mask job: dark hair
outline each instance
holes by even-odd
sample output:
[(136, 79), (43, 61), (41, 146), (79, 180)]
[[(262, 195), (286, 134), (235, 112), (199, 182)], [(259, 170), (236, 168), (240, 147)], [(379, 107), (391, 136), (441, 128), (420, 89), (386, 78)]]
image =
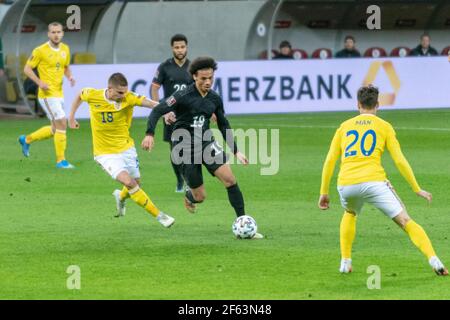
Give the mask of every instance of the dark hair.
[(356, 42), (355, 38), (353, 36), (349, 35), (347, 35), (344, 40), (345, 43), (347, 40), (353, 40), (351, 41)]
[(358, 91), (357, 96), (358, 102), (366, 109), (374, 109), (378, 102), (378, 98), (379, 92), (378, 88), (373, 86), (369, 84), (369, 85), (361, 87)]
[(280, 49), (286, 47), (290, 48), (291, 49), (292, 47), (289, 41), (285, 40), (281, 42), (279, 46)]
[(423, 33), (420, 38), (421, 41), (424, 37), (428, 37), (431, 41), (431, 38), (429, 34), (425, 33)]
[(48, 30), (50, 30), (50, 27), (53, 26), (59, 26), (63, 29), (64, 29), (63, 25), (59, 22), (55, 22), (57, 21), (50, 23), (48, 26)]
[(196, 74), (198, 70), (207, 69), (213, 68), (213, 71), (217, 70), (217, 64), (213, 58), (209, 57), (199, 57), (197, 58), (191, 62), (189, 69), (189, 71), (192, 75)]
[(174, 42), (179, 41), (184, 41), (186, 44), (187, 46), (188, 42), (188, 41), (185, 35), (181, 34), (174, 34), (176, 35), (172, 36), (171, 41), (171, 46), (173, 46)]
[(128, 83), (126, 77), (121, 73), (115, 73), (111, 75), (108, 81), (108, 85), (113, 86), (128, 86)]

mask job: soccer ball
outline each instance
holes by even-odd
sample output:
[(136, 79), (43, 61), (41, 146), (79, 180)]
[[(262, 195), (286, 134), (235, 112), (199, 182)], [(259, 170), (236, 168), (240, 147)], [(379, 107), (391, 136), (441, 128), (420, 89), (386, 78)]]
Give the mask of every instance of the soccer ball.
[(245, 215), (237, 218), (234, 222), (232, 226), (232, 230), (234, 234), (237, 238), (246, 239), (251, 238), (256, 234), (257, 230), (257, 226), (256, 222), (251, 216)]

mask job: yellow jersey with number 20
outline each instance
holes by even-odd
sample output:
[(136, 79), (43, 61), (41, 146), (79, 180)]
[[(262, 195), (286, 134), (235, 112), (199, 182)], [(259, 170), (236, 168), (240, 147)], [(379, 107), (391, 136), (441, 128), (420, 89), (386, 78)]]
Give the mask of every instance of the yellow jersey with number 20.
[(330, 181), (333, 174), (336, 160), (341, 156), (341, 164), (338, 179), (338, 185), (342, 186), (374, 181), (383, 181), (387, 180), (386, 173), (381, 163), (381, 159), (386, 147), (390, 154), (400, 172), (416, 193), (420, 189), (413, 172), (409, 164), (403, 154), (394, 129), (391, 124), (372, 114), (361, 114), (344, 122), (343, 122), (336, 132), (333, 139), (323, 168), (322, 177), (321, 194), (328, 194)]

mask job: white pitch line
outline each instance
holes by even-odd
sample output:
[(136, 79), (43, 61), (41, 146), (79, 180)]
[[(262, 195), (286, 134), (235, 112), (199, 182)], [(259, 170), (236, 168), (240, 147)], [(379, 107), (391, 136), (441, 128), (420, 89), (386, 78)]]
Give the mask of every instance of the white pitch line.
[[(262, 123), (255, 125), (258, 127), (273, 127), (278, 128), (276, 127), (295, 128), (319, 128), (332, 129), (336, 129), (339, 127), (337, 126), (332, 126), (310, 125), (299, 125), (277, 124), (260, 124)], [(437, 131), (450, 132), (450, 128), (444, 128), (422, 127), (414, 128), (412, 127), (394, 127), (395, 130), (409, 130), (418, 131), (416, 130), (423, 131)], [(246, 126), (249, 124), (247, 123), (241, 123), (233, 122), (234, 128), (236, 125), (241, 126)]]

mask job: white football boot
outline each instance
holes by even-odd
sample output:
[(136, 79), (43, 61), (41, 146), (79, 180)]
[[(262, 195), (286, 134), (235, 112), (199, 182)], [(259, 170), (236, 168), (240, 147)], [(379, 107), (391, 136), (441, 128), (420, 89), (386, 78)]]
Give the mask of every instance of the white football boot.
[(114, 216), (117, 217), (122, 217), (124, 216), (126, 212), (125, 201), (120, 199), (120, 195), (121, 191), (117, 189), (112, 193), (116, 201), (117, 215)]
[(448, 271), (440, 260), (437, 256), (434, 256), (429, 259), (429, 263), (437, 275), (446, 276), (449, 274)]
[(341, 259), (341, 264), (339, 270), (342, 273), (351, 273), (352, 271), (352, 260), (350, 259)]
[(167, 228), (171, 227), (175, 222), (175, 219), (172, 217), (162, 212), (160, 212), (160, 213), (157, 217), (157, 219), (161, 224), (162, 225)]

